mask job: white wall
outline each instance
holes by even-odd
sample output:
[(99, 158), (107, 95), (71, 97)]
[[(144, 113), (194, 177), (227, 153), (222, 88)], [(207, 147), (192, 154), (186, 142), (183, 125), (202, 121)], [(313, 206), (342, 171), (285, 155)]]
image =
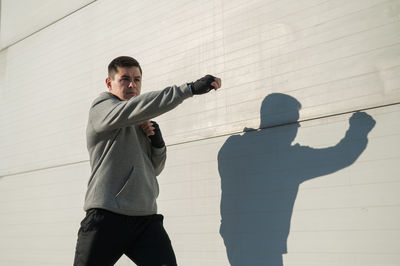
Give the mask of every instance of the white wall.
[[(224, 82), (222, 90), (187, 100), (176, 109), (158, 118), (169, 150), (167, 166), (160, 178), (159, 210), (166, 216), (165, 224), (172, 240), (180, 265), (309, 265), (369, 265), (400, 265), (400, 198), (399, 194), (400, 132), (400, 3), (395, 0), (382, 0), (218, 1), (113, 1), (109, 0), (89, 1), (62, 2), (54, 12), (39, 12), (41, 21), (27, 17), (24, 23), (32, 26), (29, 30), (8, 22), (20, 12), (10, 2), (2, 0), (1, 37), (3, 48), (0, 55), (0, 265), (72, 265), (78, 226), (83, 217), (82, 204), (90, 169), (85, 141), (85, 129), (89, 104), (103, 89), (107, 63), (118, 55), (131, 55), (141, 62), (144, 73), (143, 92), (194, 80), (208, 73), (220, 76)], [(284, 122), (296, 122), (293, 110), (281, 108), (279, 100), (271, 111), (259, 113), (263, 99), (272, 93), (288, 94), (301, 103), (298, 132)], [(358, 110), (365, 110), (377, 123), (368, 136), (368, 144), (364, 150), (362, 144), (371, 121), (366, 117), (356, 118), (352, 137), (332, 153), (300, 153), (296, 142), (313, 150), (333, 147), (346, 136), (351, 115)], [(243, 127), (258, 129), (261, 121), (269, 128), (260, 131), (243, 133)], [(229, 231), (220, 235), (221, 218)], [(133, 265), (124, 256), (117, 265)], [(287, 246), (287, 253), (282, 254), (281, 245)], [(290, 147), (290, 133), (295, 139)]]
[(68, 15), (84, 7), (94, 0), (73, 0), (65, 1), (37, 0), (1, 0), (1, 17), (0, 30), (1, 34), (0, 43), (0, 48), (4, 49), (5, 48), (16, 43), (59, 20)]

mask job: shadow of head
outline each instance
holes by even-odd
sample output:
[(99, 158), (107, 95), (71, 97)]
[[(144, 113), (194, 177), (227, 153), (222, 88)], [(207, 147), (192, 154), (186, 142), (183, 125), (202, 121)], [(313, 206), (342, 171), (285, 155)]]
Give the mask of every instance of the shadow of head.
[(262, 102), (260, 113), (260, 129), (269, 127), (273, 127), (279, 125), (287, 125), (285, 130), (286, 132), (285, 136), (282, 136), (285, 140), (291, 142), (296, 136), (299, 125), (297, 122), (299, 118), (299, 111), (302, 107), (299, 101), (293, 97), (285, 94), (279, 93), (273, 93), (266, 96)]

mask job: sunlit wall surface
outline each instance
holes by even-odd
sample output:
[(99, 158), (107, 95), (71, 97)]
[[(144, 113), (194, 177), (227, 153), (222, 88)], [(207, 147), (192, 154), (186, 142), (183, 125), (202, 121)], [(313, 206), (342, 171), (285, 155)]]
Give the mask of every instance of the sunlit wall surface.
[[(84, 217), (83, 200), (90, 171), (85, 139), (85, 130), (90, 103), (105, 87), (106, 65), (118, 55), (131, 55), (141, 63), (143, 70), (143, 92), (162, 89), (167, 86), (193, 81), (208, 73), (221, 77), (224, 86), (218, 91), (189, 99), (172, 111), (155, 119), (160, 124), (168, 149), (167, 165), (159, 180), (161, 190), (158, 203), (175, 250), (179, 265), (261, 265), (284, 266), (306, 265), (331, 266), (396, 266), (400, 263), (400, 2), (396, 0), (283, 0), (135, 1), (131, 0), (65, 1), (1, 0), (0, 46), (0, 265), (72, 265), (80, 220)], [(116, 265), (134, 265), (125, 256)]]

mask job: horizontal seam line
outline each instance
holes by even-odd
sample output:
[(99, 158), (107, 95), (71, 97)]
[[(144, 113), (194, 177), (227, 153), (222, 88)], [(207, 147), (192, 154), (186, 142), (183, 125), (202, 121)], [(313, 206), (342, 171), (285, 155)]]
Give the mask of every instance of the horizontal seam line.
[[(322, 119), (339, 116), (356, 112), (377, 109), (391, 106), (400, 105), (400, 102), (396, 102), (392, 103), (386, 104), (354, 110), (327, 115), (310, 118), (295, 121), (284, 123), (268, 126), (262, 127), (255, 129), (250, 129), (245, 132), (248, 132), (262, 130), (279, 127), (293, 124), (311, 121)], [(82, 163), (86, 163), (90, 160), (83, 160), (75, 162), (61, 164), (45, 167), (39, 168), (7, 174), (0, 177), (1, 178), (34, 172), (66, 166), (74, 165)], [(211, 137), (201, 138), (184, 142), (180, 142), (168, 145), (166, 147), (171, 147), (205, 140), (218, 138), (221, 137), (226, 136), (243, 133), (243, 131), (235, 131), (237, 132), (232, 132), (224, 134), (216, 135)]]
[[(305, 122), (322, 119), (353, 113), (363, 111), (377, 109), (391, 106), (398, 105), (400, 104), (400, 102), (395, 102), (393, 103), (385, 104), (377, 106), (370, 107), (349, 111), (332, 114), (321, 116), (304, 119), (295, 121), (278, 124), (269, 126), (262, 127), (254, 129), (249, 129), (244, 132), (249, 132), (267, 129), (272, 128), (289, 125), (299, 123)], [(235, 131), (237, 132), (232, 132), (224, 134), (217, 135), (215, 136), (197, 139), (184, 142), (180, 142), (168, 145), (166, 145), (170, 147), (199, 141), (203, 140), (212, 139), (225, 136), (242, 133), (245, 131)]]
[(58, 19), (57, 19), (49, 24), (46, 25), (31, 33), (24, 37), (23, 37), (0, 49), (0, 53), (17, 44), (34, 35), (49, 27), (62, 20), (77, 12), (86, 7), (92, 4), (98, 0), (92, 0), (91, 2), (65, 15)]

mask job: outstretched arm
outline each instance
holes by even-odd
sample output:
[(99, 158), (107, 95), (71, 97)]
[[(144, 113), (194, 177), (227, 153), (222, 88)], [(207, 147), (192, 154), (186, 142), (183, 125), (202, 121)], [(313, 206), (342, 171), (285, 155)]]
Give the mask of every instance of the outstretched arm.
[(90, 111), (89, 118), (92, 125), (96, 132), (106, 131), (141, 123), (152, 118), (160, 115), (174, 108), (181, 103), (185, 99), (192, 96), (192, 93), (186, 84), (179, 87), (175, 86), (168, 87), (163, 90), (150, 92), (134, 97), (126, 101), (121, 101), (115, 98), (104, 98), (94, 103)]
[(126, 101), (121, 101), (115, 97), (115, 98), (106, 97), (96, 100), (93, 104), (90, 110), (89, 117), (90, 122), (93, 128), (97, 132), (101, 132), (120, 128), (135, 124), (139, 124), (153, 118), (172, 110), (186, 99), (194, 95), (206, 93), (213, 89), (216, 90), (221, 87), (221, 79), (208, 75), (196, 81), (178, 86), (174, 86), (168, 87), (163, 90), (150, 92), (133, 97)]

